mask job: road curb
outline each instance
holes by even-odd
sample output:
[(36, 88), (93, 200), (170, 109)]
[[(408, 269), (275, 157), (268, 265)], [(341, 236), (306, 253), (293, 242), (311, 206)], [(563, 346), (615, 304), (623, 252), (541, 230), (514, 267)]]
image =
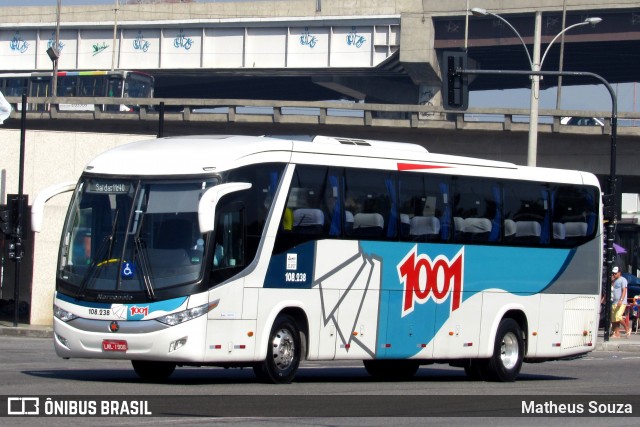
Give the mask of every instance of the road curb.
[(624, 352), (640, 352), (640, 343), (634, 342), (625, 342), (625, 338), (618, 340), (605, 342), (603, 341), (597, 342), (595, 350), (597, 351)]
[(53, 331), (52, 327), (42, 326), (22, 326), (20, 325), (15, 327), (13, 326), (0, 326), (0, 336), (28, 337), (35, 338), (53, 338)]

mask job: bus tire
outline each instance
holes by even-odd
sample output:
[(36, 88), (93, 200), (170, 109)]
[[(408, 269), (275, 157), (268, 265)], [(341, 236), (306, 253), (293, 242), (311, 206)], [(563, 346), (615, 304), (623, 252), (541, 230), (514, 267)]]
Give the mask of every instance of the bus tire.
[(501, 382), (513, 382), (518, 375), (522, 366), (524, 354), (524, 342), (521, 329), (516, 321), (510, 318), (506, 318), (501, 320), (497, 330), (493, 353), (491, 357), (485, 362), (482, 377), (487, 380)]
[(366, 372), (373, 377), (379, 380), (406, 380), (412, 377), (416, 373), (420, 366), (418, 362), (410, 360), (365, 360), (363, 361)]
[(284, 315), (279, 315), (273, 325), (270, 333), (266, 359), (253, 367), (256, 377), (263, 382), (278, 384), (287, 384), (291, 382), (297, 373), (301, 358), (301, 342), (300, 333), (295, 322), (290, 316)]
[(158, 382), (163, 381), (170, 377), (176, 368), (176, 364), (170, 362), (148, 361), (132, 360), (131, 362), (134, 370), (136, 373), (142, 380), (152, 382)]

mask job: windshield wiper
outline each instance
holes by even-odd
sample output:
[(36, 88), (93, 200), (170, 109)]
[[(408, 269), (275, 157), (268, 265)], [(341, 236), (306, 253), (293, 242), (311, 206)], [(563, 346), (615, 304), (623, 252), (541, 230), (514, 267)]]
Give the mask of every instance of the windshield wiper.
[(114, 239), (113, 237), (115, 234), (116, 229), (119, 215), (119, 209), (116, 209), (115, 213), (115, 217), (113, 222), (111, 232), (109, 236), (107, 236), (109, 239), (109, 247), (107, 255), (107, 260), (111, 259), (111, 255), (113, 247)]
[(151, 270), (149, 264), (146, 247), (146, 245), (140, 237), (140, 235), (145, 217), (141, 209), (141, 201), (142, 197), (140, 197), (140, 202), (136, 211), (136, 216), (134, 226), (135, 233), (134, 238), (135, 251), (134, 252), (134, 261), (138, 257), (142, 274), (142, 277), (147, 295), (148, 299), (156, 299), (151, 276)]
[(139, 258), (140, 266), (142, 272), (142, 276), (148, 299), (156, 299), (155, 295), (151, 277), (151, 271), (150, 269), (145, 245), (140, 238), (138, 234), (134, 238), (135, 248), (134, 261), (136, 257)]

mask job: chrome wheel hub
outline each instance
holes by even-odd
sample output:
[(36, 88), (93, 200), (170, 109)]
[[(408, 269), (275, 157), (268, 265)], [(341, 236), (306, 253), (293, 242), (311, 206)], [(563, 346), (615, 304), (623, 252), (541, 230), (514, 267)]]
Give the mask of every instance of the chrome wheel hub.
[(291, 364), (294, 358), (295, 350), (294, 340), (290, 332), (285, 329), (280, 329), (275, 335), (272, 343), (273, 347), (273, 359), (276, 367), (281, 370), (287, 369)]
[(513, 332), (509, 332), (503, 337), (501, 347), (501, 355), (500, 355), (503, 366), (507, 369), (513, 369), (516, 365), (518, 360), (519, 350), (518, 342), (517, 337)]

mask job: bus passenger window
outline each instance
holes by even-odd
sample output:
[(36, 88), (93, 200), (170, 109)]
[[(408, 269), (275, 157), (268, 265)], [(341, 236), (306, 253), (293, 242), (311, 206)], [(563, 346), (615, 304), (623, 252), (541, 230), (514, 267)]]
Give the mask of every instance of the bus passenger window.
[[(259, 246), (272, 206), (272, 201), (279, 184), (284, 168), (284, 164), (274, 163), (265, 163), (267, 164), (249, 165), (233, 170), (224, 178), (226, 182), (247, 182), (252, 183), (252, 188), (229, 196), (230, 200), (226, 206), (230, 204), (232, 200), (242, 204), (244, 243), (244, 255), (243, 262), (247, 265), (251, 263), (258, 252)], [(280, 212), (273, 214), (278, 217)]]
[(395, 175), (390, 172), (351, 168), (345, 170), (345, 186), (346, 192), (349, 196), (349, 202), (350, 208), (344, 210), (353, 214), (353, 230), (351, 236), (360, 239), (395, 240), (399, 233), (401, 219), (398, 212)]
[(504, 242), (508, 244), (528, 246), (534, 246), (547, 245), (550, 241), (551, 231), (558, 233), (558, 227), (551, 228), (548, 196), (549, 192), (546, 184), (513, 181), (504, 183), (504, 202), (503, 206), (504, 216)]
[(221, 283), (239, 272), (245, 267), (247, 258), (244, 229), (245, 230), (244, 210), (238, 204), (234, 204), (224, 211), (216, 213), (217, 219), (214, 231), (215, 235), (213, 243), (213, 254), (211, 264), (211, 276), (212, 284), (216, 284)]
[(501, 186), (495, 181), (484, 179), (465, 177), (454, 179), (455, 185), (453, 213), (454, 211), (455, 240), (464, 243), (484, 242), (493, 243), (500, 242), (502, 225), (501, 217), (502, 191)]
[(597, 216), (595, 204), (597, 197), (593, 189), (566, 185), (568, 186), (558, 186), (553, 192), (553, 215), (554, 245), (564, 247), (571, 247), (576, 246), (589, 240), (595, 231)]
[[(401, 221), (400, 236), (402, 241), (431, 242), (447, 241), (449, 236), (450, 208), (448, 201), (449, 178), (442, 175), (432, 175), (424, 173), (407, 172), (399, 174), (399, 183), (398, 206)], [(408, 231), (405, 225), (408, 219)]]

